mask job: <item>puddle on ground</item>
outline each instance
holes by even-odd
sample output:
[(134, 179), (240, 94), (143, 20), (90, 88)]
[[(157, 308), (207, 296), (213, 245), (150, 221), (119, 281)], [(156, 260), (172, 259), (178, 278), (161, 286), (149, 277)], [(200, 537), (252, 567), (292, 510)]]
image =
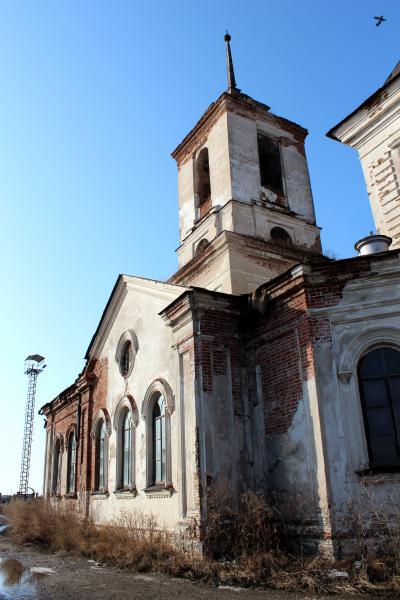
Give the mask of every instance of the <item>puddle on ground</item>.
[(53, 572), (51, 569), (36, 567), (27, 570), (22, 563), (16, 559), (10, 558), (0, 560), (0, 600), (36, 600), (37, 596), (35, 586), (35, 582), (40, 579)]

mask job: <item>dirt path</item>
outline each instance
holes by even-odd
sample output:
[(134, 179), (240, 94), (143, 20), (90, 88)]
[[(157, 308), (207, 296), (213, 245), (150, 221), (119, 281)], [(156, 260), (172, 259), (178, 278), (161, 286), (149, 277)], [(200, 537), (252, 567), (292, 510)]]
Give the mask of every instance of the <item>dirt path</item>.
[[(9, 539), (2, 537), (0, 541), (0, 560), (15, 559), (21, 563), (30, 577), (29, 569), (51, 569), (48, 575), (36, 574), (37, 581), (28, 583), (19, 590), (17, 586), (8, 586), (0, 584), (0, 600), (10, 599), (27, 600), (157, 600), (163, 598), (170, 600), (205, 600), (210, 599), (231, 600), (296, 600), (322, 600), (327, 597), (310, 594), (299, 594), (227, 587), (215, 587), (157, 574), (143, 574), (99, 566), (84, 558), (65, 555), (43, 553), (32, 547), (16, 547)], [(362, 596), (334, 596), (335, 600), (344, 600), (344, 598), (358, 598)]]

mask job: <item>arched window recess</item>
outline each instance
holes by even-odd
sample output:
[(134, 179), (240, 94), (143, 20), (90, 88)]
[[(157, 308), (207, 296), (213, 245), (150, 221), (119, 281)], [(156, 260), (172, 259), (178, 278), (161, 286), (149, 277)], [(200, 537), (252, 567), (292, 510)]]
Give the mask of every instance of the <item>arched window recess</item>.
[(400, 470), (400, 349), (387, 346), (381, 346), (373, 349), (363, 355), (359, 361), (357, 370), (359, 387), (370, 466), (373, 470)]
[(102, 408), (97, 414), (93, 422), (91, 434), (93, 445), (93, 453), (95, 465), (94, 474), (94, 480), (92, 483), (92, 492), (107, 494), (108, 492), (108, 442), (111, 431), (111, 425), (109, 416), (107, 410)]
[(209, 155), (207, 147), (204, 147), (199, 153), (196, 160), (195, 165), (196, 199), (197, 197), (197, 217), (200, 219), (208, 213), (212, 206), (211, 195), (210, 170), (209, 167)]
[(168, 491), (168, 495), (173, 492), (172, 479), (171, 434), (171, 416), (175, 408), (175, 403), (173, 393), (168, 383), (164, 380), (158, 379), (151, 384), (146, 393), (142, 406), (142, 416), (145, 420), (146, 424), (146, 492), (151, 492), (155, 490), (161, 490)]
[(119, 493), (124, 492), (136, 493), (135, 476), (135, 457), (136, 435), (136, 429), (138, 421), (138, 413), (135, 402), (131, 396), (125, 396), (120, 399), (115, 410), (114, 415), (113, 426), (116, 432), (117, 445), (116, 462), (116, 487), (115, 492)]
[(68, 430), (66, 438), (67, 440), (67, 475), (66, 490), (67, 494), (74, 495), (76, 492), (76, 468), (77, 460), (76, 462), (77, 454), (77, 435), (75, 425)]
[(52, 466), (52, 486), (51, 484), (52, 495), (61, 496), (61, 472), (62, 464), (63, 442), (63, 438), (61, 434), (57, 434), (54, 441), (53, 451)]

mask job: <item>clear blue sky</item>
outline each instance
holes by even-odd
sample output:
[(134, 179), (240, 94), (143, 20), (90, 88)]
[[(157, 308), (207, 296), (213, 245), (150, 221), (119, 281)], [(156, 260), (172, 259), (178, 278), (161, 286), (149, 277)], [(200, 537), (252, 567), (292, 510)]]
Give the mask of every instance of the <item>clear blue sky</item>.
[[(1, 381), (0, 491), (5, 493), (18, 487), (27, 379), (22, 370), (25, 356), (37, 352), (46, 355), (48, 366), (38, 381), (37, 409), (70, 384), (82, 368), (84, 354), (119, 272), (165, 280), (177, 267), (174, 251), (178, 244), (176, 167), (169, 154), (226, 85), (224, 35), (226, 27), (231, 33), (237, 84), (246, 93), (270, 105), (273, 112), (300, 123), (310, 131), (307, 147), (313, 193), (324, 247), (342, 257), (354, 255), (353, 244), (373, 227), (362, 175), (355, 151), (325, 138), (324, 133), (381, 85), (400, 57), (400, 4), (392, 0), (334, 0), (294, 0), (239, 2), (232, 0), (174, 0), (146, 3), (134, 1), (0, 1), (0, 200), (1, 204), (0, 263)], [(44, 444), (43, 417), (36, 418), (30, 485), (41, 490)], [(389, 20), (377, 29), (372, 16), (384, 14)]]

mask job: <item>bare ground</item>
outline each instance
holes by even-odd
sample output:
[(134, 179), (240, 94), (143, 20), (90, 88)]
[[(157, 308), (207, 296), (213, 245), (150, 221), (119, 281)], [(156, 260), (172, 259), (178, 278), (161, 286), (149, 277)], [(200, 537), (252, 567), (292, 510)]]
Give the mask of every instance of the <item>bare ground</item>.
[[(15, 545), (6, 537), (0, 537), (0, 559), (13, 558), (21, 562), (25, 568), (38, 567), (52, 569), (53, 573), (39, 578), (35, 583), (35, 592), (30, 598), (40, 600), (159, 600), (160, 596), (169, 600), (203, 600), (220, 598), (222, 600), (285, 600), (322, 600), (329, 597), (312, 594), (293, 594), (256, 589), (225, 587), (217, 587), (158, 574), (148, 573), (144, 574), (97, 565), (92, 561), (67, 554), (50, 554), (28, 545), (20, 547)], [(0, 591), (0, 598), (16, 598), (16, 595), (7, 595), (7, 590), (4, 586)], [(332, 597), (338, 600), (362, 598), (360, 596), (337, 596)], [(394, 598), (393, 594), (385, 598)]]

